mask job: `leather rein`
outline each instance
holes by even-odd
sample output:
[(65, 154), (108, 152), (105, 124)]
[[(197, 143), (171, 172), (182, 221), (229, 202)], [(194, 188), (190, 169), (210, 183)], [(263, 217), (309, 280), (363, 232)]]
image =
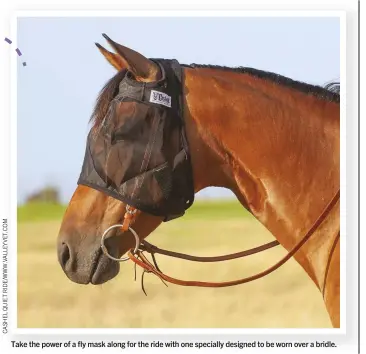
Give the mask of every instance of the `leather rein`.
[[(209, 257), (202, 257), (185, 254), (162, 249), (145, 241), (141, 243), (135, 231), (130, 227), (139, 211), (131, 206), (127, 206), (124, 220), (122, 225), (115, 225), (112, 227), (121, 227), (122, 231), (130, 230), (136, 238), (136, 246), (134, 250), (130, 249), (126, 257), (120, 259), (111, 257), (104, 245), (104, 239), (107, 233), (111, 228), (107, 229), (102, 236), (102, 247), (103, 251), (108, 257), (118, 261), (131, 260), (143, 269), (142, 280), (142, 290), (146, 293), (143, 285), (144, 273), (150, 273), (154, 274), (166, 285), (164, 281), (178, 285), (185, 286), (208, 287), (227, 287), (247, 283), (265, 276), (273, 272), (285, 263), (298, 252), (298, 251), (309, 239), (321, 224), (340, 198), (340, 191), (339, 189), (332, 199), (328, 204), (309, 230), (289, 252), (285, 256), (272, 266), (265, 270), (256, 274), (243, 278), (235, 280), (223, 282), (211, 282), (201, 281), (183, 280), (171, 277), (162, 272), (159, 268), (156, 261), (155, 254), (161, 254), (166, 256), (198, 262), (217, 262), (235, 259), (244, 257), (261, 252), (279, 245), (277, 240), (240, 252), (221, 256)], [(153, 264), (146, 257), (144, 252), (151, 254)]]

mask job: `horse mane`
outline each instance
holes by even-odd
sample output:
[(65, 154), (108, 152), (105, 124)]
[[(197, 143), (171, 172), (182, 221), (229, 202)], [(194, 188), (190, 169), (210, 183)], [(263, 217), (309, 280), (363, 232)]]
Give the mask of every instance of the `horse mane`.
[(93, 128), (98, 128), (104, 119), (104, 118), (108, 111), (109, 106), (111, 102), (118, 93), (120, 83), (126, 74), (126, 70), (121, 70), (110, 79), (104, 86), (98, 95), (95, 106), (91, 115), (90, 122), (93, 126)]
[(287, 77), (271, 72), (256, 69), (248, 67), (237, 67), (235, 68), (223, 66), (198, 64), (193, 63), (189, 65), (183, 65), (191, 68), (204, 68), (218, 70), (227, 71), (251, 75), (258, 78), (274, 82), (278, 84), (286, 86), (314, 96), (320, 99), (326, 100), (339, 103), (340, 101), (340, 82), (331, 82), (325, 85), (324, 87), (293, 80)]
[[(329, 82), (324, 87), (313, 85), (298, 81), (293, 80), (287, 77), (274, 73), (247, 67), (240, 67), (234, 68), (214, 65), (194, 64), (187, 65), (182, 63), (182, 67), (197, 68), (203, 68), (221, 70), (247, 74), (263, 79), (271, 81), (300, 91), (314, 96), (321, 99), (339, 103), (340, 101), (340, 82)], [(98, 95), (90, 120), (94, 128), (98, 128), (103, 120), (108, 111), (110, 103), (117, 94), (118, 92), (119, 84), (126, 74), (126, 70), (121, 70), (106, 83)]]
[(338, 82), (330, 82), (323, 87), (331, 92), (337, 93), (339, 96), (340, 92), (340, 83)]

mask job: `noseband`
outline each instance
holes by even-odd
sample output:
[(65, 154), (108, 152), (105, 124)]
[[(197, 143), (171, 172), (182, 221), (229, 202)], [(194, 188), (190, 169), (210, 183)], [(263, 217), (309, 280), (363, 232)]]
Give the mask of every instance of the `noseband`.
[[(116, 261), (124, 261), (130, 259), (137, 265), (139, 265), (143, 270), (141, 281), (142, 289), (146, 295), (143, 282), (145, 272), (155, 274), (166, 286), (165, 281), (174, 284), (184, 286), (209, 287), (227, 287), (247, 283), (263, 277), (273, 272), (293, 257), (315, 232), (338, 201), (340, 197), (340, 191), (339, 189), (332, 199), (328, 204), (309, 230), (301, 239), (285, 256), (272, 266), (263, 271), (251, 276), (231, 281), (221, 282), (214, 282), (192, 281), (182, 280), (168, 276), (161, 271), (158, 266), (155, 258), (155, 254), (161, 254), (166, 256), (199, 262), (216, 262), (245, 257), (271, 248), (279, 245), (279, 241), (275, 241), (247, 250), (241, 252), (214, 257), (204, 257), (194, 256), (162, 249), (151, 244), (146, 241), (140, 242), (138, 235), (130, 226), (137, 214), (137, 209), (127, 206), (123, 224), (114, 225), (108, 228), (103, 234), (101, 242), (102, 249), (105, 255)], [(128, 251), (127, 256), (119, 259), (110, 256), (104, 243), (106, 235), (112, 229), (120, 226), (123, 232), (130, 230), (134, 236), (136, 241), (135, 248)], [(144, 254), (144, 252), (151, 254), (153, 263), (148, 260)]]

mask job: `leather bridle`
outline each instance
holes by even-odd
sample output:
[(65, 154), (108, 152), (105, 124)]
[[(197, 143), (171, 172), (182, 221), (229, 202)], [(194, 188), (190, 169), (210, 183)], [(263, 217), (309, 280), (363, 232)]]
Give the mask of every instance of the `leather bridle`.
[[(236, 253), (213, 257), (202, 257), (169, 251), (158, 247), (151, 244), (146, 241), (140, 242), (136, 232), (130, 227), (139, 211), (131, 206), (127, 206), (125, 215), (123, 225), (115, 225), (115, 227), (120, 226), (123, 232), (129, 230), (134, 234), (136, 241), (136, 247), (128, 251), (127, 256), (120, 259), (115, 258), (109, 255), (104, 243), (105, 238), (111, 227), (104, 232), (101, 243), (103, 252), (110, 258), (117, 261), (131, 260), (143, 269), (143, 274), (148, 273), (154, 274), (163, 281), (169, 282), (178, 285), (186, 286), (209, 287), (227, 287), (247, 283), (265, 276), (273, 272), (285, 263), (299, 251), (302, 246), (306, 243), (325, 219), (340, 198), (340, 189), (327, 205), (308, 231), (290, 251), (285, 256), (272, 266), (265, 270), (254, 275), (235, 280), (223, 282), (212, 282), (183, 280), (171, 277), (163, 273), (159, 268), (155, 258), (155, 254), (161, 254), (166, 256), (199, 262), (218, 262), (240, 258), (255, 254), (279, 245), (279, 241), (273, 241), (251, 249)], [(144, 252), (151, 254), (153, 262), (152, 264), (146, 257)], [(146, 295), (143, 284), (143, 275), (142, 278), (142, 289)]]

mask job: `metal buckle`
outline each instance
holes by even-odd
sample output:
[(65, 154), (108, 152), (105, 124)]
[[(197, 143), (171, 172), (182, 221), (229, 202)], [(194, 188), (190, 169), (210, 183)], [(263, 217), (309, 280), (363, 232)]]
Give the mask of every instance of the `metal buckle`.
[[(113, 229), (118, 227), (120, 228), (124, 225), (120, 224), (115, 224), (106, 229), (103, 234), (101, 240), (101, 248), (103, 252), (106, 256), (112, 260), (119, 262), (121, 262), (129, 260), (129, 257), (125, 256), (127, 257), (116, 258), (112, 256), (108, 253), (108, 250), (104, 243), (107, 235), (109, 231)], [(136, 242), (136, 246), (132, 252), (134, 255), (138, 250), (140, 245), (140, 241), (139, 237), (135, 231), (130, 227), (127, 229), (132, 233), (135, 238)]]

